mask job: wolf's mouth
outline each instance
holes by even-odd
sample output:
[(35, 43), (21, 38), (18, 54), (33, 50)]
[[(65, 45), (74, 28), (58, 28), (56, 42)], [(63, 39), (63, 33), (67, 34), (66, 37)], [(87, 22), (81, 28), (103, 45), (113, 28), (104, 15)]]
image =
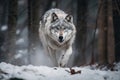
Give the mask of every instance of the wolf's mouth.
[(65, 40), (59, 40), (60, 44), (61, 43)]

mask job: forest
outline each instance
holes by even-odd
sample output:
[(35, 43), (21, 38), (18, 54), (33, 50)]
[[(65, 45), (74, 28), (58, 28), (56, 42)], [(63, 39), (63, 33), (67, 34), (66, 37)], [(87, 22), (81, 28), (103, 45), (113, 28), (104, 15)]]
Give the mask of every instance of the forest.
[(58, 8), (73, 16), (74, 20), (73, 20), (76, 27), (77, 31), (76, 37), (73, 46), (73, 53), (69, 61), (68, 66), (72, 67), (75, 66), (83, 66), (88, 65), (99, 64), (99, 66), (108, 66), (109, 68), (113, 67), (115, 63), (120, 61), (120, 31), (120, 0), (0, 0), (0, 62), (4, 62), (9, 63), (16, 65), (26, 65), (30, 64), (35, 65), (43, 65), (52, 66), (47, 59), (47, 57), (44, 57), (43, 50), (43, 48), (40, 41), (38, 33), (39, 23), (44, 13), (48, 10), (52, 8)]

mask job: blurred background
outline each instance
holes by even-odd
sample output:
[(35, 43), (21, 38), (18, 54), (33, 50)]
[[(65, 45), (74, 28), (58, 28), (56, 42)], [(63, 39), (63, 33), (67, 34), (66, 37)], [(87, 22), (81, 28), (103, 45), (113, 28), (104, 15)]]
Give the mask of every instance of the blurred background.
[(69, 14), (73, 15), (74, 19), (74, 24), (76, 25), (77, 31), (76, 37), (75, 41), (73, 45), (73, 53), (69, 61), (68, 66), (72, 67), (73, 66), (80, 66), (96, 64), (96, 63), (100, 65), (113, 65), (114, 62), (119, 62), (120, 60), (120, 0), (0, 0), (0, 62), (7, 62), (16, 65), (26, 65), (30, 64), (35, 65), (42, 65), (53, 66), (48, 56), (45, 56), (43, 52), (43, 48), (39, 39), (38, 33), (39, 23), (39, 22), (43, 15), (46, 11), (52, 8), (58, 8), (64, 11)]

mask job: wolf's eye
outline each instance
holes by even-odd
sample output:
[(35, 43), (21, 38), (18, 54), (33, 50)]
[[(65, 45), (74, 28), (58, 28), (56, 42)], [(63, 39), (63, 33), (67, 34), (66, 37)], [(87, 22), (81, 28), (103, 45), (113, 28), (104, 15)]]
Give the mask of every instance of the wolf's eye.
[(67, 27), (62, 28), (65, 30), (66, 28)]
[(57, 28), (56, 26), (56, 30), (59, 30), (58, 26)]

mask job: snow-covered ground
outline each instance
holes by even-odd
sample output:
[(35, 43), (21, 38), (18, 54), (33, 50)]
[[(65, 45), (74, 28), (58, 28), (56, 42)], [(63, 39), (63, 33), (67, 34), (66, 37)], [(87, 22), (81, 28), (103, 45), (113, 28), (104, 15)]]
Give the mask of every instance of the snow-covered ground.
[(19, 78), (18, 80), (120, 80), (120, 63), (116, 64), (116, 68), (115, 66), (116, 71), (112, 71), (108, 70), (107, 71), (103, 70), (100, 70), (93, 67), (92, 69), (90, 66), (82, 67), (73, 67), (72, 69), (68, 68), (53, 67), (41, 66), (34, 66), (30, 65), (26, 66), (16, 66), (2, 62), (1, 64), (0, 62), (0, 80), (17, 80), (17, 78)]

